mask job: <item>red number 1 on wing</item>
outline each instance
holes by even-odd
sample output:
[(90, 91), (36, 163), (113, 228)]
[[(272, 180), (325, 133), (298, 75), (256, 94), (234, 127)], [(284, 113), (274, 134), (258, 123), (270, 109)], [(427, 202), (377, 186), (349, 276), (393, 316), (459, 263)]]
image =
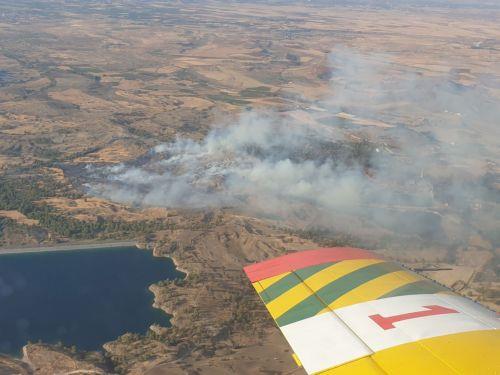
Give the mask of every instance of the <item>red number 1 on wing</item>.
[(395, 328), (394, 323), (406, 320), (429, 316), (447, 314), (458, 313), (458, 311), (452, 309), (437, 305), (430, 305), (428, 306), (422, 306), (425, 310), (403, 314), (386, 317), (384, 317), (379, 314), (369, 316), (370, 320), (371, 319), (383, 329), (386, 330)]

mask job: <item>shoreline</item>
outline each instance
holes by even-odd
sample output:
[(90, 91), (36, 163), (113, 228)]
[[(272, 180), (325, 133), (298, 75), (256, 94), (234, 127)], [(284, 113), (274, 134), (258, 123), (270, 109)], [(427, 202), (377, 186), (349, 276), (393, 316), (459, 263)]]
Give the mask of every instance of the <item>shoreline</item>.
[(89, 250), (101, 248), (107, 248), (130, 247), (135, 247), (139, 248), (137, 245), (137, 241), (113, 241), (111, 242), (89, 243), (80, 243), (64, 244), (49, 246), (27, 247), (10, 247), (0, 248), (0, 255), (13, 254), (32, 253), (49, 252), (68, 251)]

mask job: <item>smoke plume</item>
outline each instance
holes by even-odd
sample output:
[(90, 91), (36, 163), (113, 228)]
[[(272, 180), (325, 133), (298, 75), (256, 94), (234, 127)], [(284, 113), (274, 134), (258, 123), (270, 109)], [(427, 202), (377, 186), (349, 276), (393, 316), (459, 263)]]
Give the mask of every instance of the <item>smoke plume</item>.
[(134, 164), (123, 164), (92, 171), (93, 178), (88, 185), (90, 192), (115, 201), (138, 205), (197, 208), (230, 206), (254, 213), (279, 218), (302, 220), (308, 224), (344, 226), (350, 230), (376, 227), (400, 233), (448, 241), (464, 235), (463, 230), (473, 231), (482, 226), (481, 217), (491, 218), (496, 211), (497, 190), (490, 186), (496, 172), (499, 109), (487, 83), (479, 85), (463, 83), (469, 71), (451, 68), (448, 75), (435, 76), (407, 68), (392, 62), (390, 56), (361, 54), (345, 49), (339, 49), (331, 55), (332, 74), (330, 95), (315, 103), (304, 103), (303, 108), (283, 114), (251, 111), (242, 112), (238, 120), (224, 126), (217, 124), (201, 142), (180, 138), (173, 142), (156, 146), (147, 157)]

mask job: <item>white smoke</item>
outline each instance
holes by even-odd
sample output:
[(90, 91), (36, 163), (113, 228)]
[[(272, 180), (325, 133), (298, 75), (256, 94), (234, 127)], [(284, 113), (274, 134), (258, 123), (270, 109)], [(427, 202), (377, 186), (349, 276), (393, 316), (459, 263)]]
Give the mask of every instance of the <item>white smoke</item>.
[[(484, 165), (496, 165), (499, 145), (490, 139), (497, 134), (499, 111), (487, 89), (457, 84), (454, 77), (427, 77), (418, 72), (410, 72), (391, 62), (388, 56), (361, 55), (349, 50), (342, 49), (332, 54), (333, 77), (331, 95), (309, 106), (308, 110), (281, 115), (271, 113), (245, 112), (233, 124), (213, 128), (201, 142), (179, 138), (175, 142), (159, 145), (152, 149), (147, 161), (138, 166), (126, 165), (113, 166), (97, 172), (103, 179), (89, 183), (90, 192), (117, 201), (140, 205), (179, 207), (210, 207), (231, 206), (254, 212), (286, 217), (300, 208), (316, 210), (329, 221), (341, 211), (387, 226), (408, 231), (424, 226), (423, 234), (433, 226), (453, 204), (459, 203), (454, 214), (463, 225), (469, 220), (464, 217), (471, 202), (484, 199), (484, 186), (469, 182), (486, 173)], [(394, 207), (411, 214), (411, 219), (404, 223), (398, 222), (400, 217), (394, 214)], [(464, 177), (466, 182), (451, 177), (457, 175)], [(309, 121), (300, 120), (305, 113)]]
[(250, 201), (262, 203), (264, 207), (284, 205), (291, 200), (310, 202), (328, 206), (355, 204), (359, 199), (359, 185), (363, 178), (359, 168), (338, 170), (333, 164), (333, 160), (318, 162), (314, 160), (293, 160), (293, 155), (320, 140), (325, 141), (318, 129), (287, 122), (272, 115), (249, 112), (241, 115), (239, 121), (229, 127), (214, 129), (200, 143), (187, 139), (180, 139), (170, 144), (157, 145), (151, 152), (153, 157), (148, 164), (137, 167), (112, 166), (106, 170), (107, 180), (99, 185), (92, 185), (92, 191), (116, 201), (156, 206), (197, 207), (228, 205), (236, 206), (245, 205)]

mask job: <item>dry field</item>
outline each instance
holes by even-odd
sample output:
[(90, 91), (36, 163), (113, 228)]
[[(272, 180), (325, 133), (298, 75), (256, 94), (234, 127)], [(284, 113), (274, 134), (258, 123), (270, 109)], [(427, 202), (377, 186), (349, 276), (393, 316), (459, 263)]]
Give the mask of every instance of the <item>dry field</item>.
[[(275, 229), (277, 223), (249, 218), (240, 213), (175, 211), (168, 208), (134, 207), (86, 195), (81, 172), (88, 168), (139, 161), (156, 145), (184, 137), (200, 141), (214, 125), (224, 125), (248, 109), (271, 110), (305, 124), (314, 124), (353, 142), (377, 139), (389, 151), (396, 149), (386, 131), (396, 131), (401, 124), (432, 141), (427, 150), (454, 146), (454, 139), (464, 135), (474, 138), (488, 158), (455, 158), (452, 163), (464, 173), (458, 177), (439, 163), (430, 166), (424, 173), (436, 179), (473, 182), (487, 178), (498, 197), (498, 136), (495, 119), (473, 128), (464, 128), (459, 111), (434, 114), (448, 127), (432, 128), (425, 119), (430, 114), (417, 110), (411, 101), (394, 93), (394, 100), (368, 108), (360, 116), (343, 107), (332, 114), (325, 110), (343, 82), (330, 82), (338, 67), (332, 59), (338, 51), (354, 50), (388, 66), (384, 73), (369, 75), (375, 83), (413, 74), (431, 80), (446, 77), (453, 89), (472, 88), (488, 92), (494, 100), (500, 100), (500, 9), (493, 4), (488, 7), (390, 7), (284, 3), (214, 2), (125, 2), (0, 1), (0, 177), (47, 176), (81, 195), (56, 195), (35, 202), (81, 222), (93, 222), (100, 218), (126, 221), (163, 220), (176, 228), (150, 234), (158, 255), (173, 255), (181, 267), (205, 281), (190, 279), (183, 287), (171, 284), (152, 287), (159, 307), (175, 314), (173, 330), (146, 337), (126, 336), (105, 345), (115, 370), (125, 374), (173, 374), (292, 373), (296, 371), (288, 348), (263, 310), (243, 319), (237, 306), (240, 302), (256, 307), (257, 300), (239, 272), (243, 264), (292, 250), (333, 243), (319, 240), (309, 233), (289, 234), (321, 222), (319, 215), (309, 218), (288, 218), (289, 231)], [(467, 214), (477, 225), (468, 229), (445, 204), (425, 211), (414, 207), (389, 207), (391, 214), (439, 214), (448, 237), (467, 237), (450, 245), (425, 248), (407, 243), (398, 251), (379, 244), (385, 232), (373, 233), (372, 228), (362, 228), (369, 237), (377, 238), (380, 252), (458, 291), (498, 311), (500, 303), (498, 217), (497, 200), (477, 201)], [(0, 357), (0, 372), (48, 374), (57, 371), (88, 373), (97, 369), (80, 355), (34, 344), (26, 352), (32, 366)], [(0, 210), (0, 219), (11, 220), (26, 228), (40, 224), (17, 210)], [(49, 242), (58, 236), (49, 231), (41, 241)], [(11, 238), (24, 244), (20, 231)], [(360, 224), (338, 217), (338, 223)], [(332, 130), (331, 123), (343, 125)], [(385, 114), (376, 119), (373, 112)]]
[[(104, 7), (90, 4), (87, 10), (77, 5), (64, 7), (56, 2), (44, 12), (44, 7), (31, 13), (6, 1), (0, 23), (2, 50), (0, 57), (0, 149), (2, 166), (27, 166), (38, 160), (64, 159), (74, 163), (92, 162), (115, 163), (137, 157), (153, 144), (181, 135), (196, 137), (205, 132), (208, 126), (228, 113), (236, 114), (246, 107), (262, 107), (290, 111), (308, 107), (312, 101), (324, 97), (330, 89), (326, 73), (330, 68), (327, 55), (339, 47), (350, 47), (365, 53), (390, 54), (394, 76), (411, 69), (429, 77), (449, 72), (451, 66), (460, 68), (455, 80), (466, 85), (490, 84), (499, 94), (498, 45), (487, 45), (500, 37), (493, 15), (477, 10), (407, 10), (353, 9), (345, 7), (258, 5), (219, 6), (215, 3), (184, 5), (157, 4), (141, 9), (129, 4), (126, 12), (120, 7)], [(360, 126), (387, 126), (381, 122), (338, 114)], [(484, 41), (485, 48), (472, 48)]]

